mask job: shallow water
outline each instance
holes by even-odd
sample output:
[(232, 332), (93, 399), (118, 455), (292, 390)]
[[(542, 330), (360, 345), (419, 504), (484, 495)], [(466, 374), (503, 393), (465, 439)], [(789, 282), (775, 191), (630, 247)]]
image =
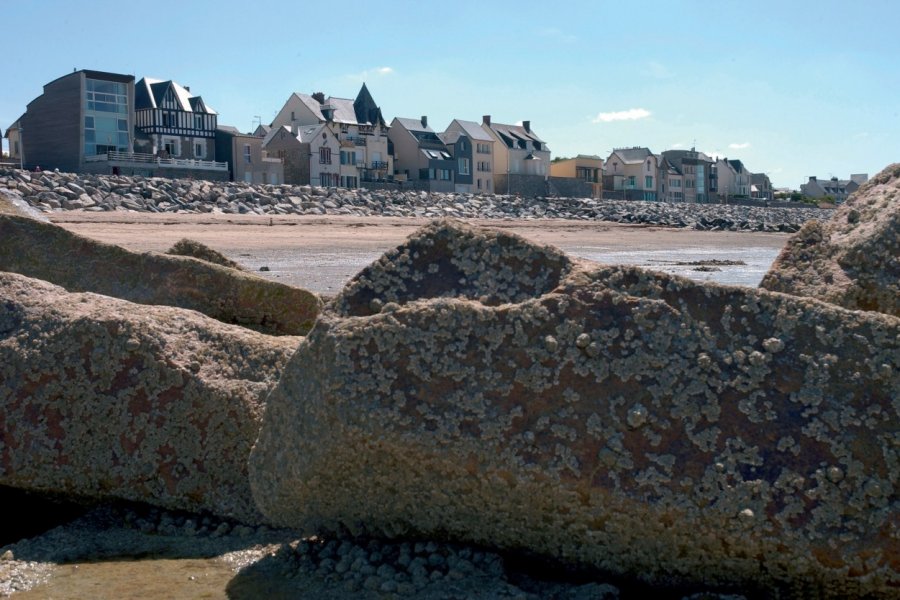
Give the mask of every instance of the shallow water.
[[(723, 284), (757, 287), (780, 250), (769, 247), (684, 247), (648, 250), (636, 249), (627, 251), (598, 246), (572, 246), (560, 245), (561, 249), (570, 255), (603, 263), (635, 265), (686, 277), (702, 282), (710, 281)], [(381, 256), (380, 252), (348, 250), (339, 252), (310, 249), (298, 254), (297, 250), (274, 250), (235, 254), (229, 256), (247, 269), (271, 279), (310, 290), (317, 293), (331, 295), (338, 293), (354, 275)], [(743, 261), (743, 265), (716, 266), (714, 271), (699, 271), (696, 266), (682, 264), (712, 260)], [(264, 266), (270, 270), (258, 272)]]

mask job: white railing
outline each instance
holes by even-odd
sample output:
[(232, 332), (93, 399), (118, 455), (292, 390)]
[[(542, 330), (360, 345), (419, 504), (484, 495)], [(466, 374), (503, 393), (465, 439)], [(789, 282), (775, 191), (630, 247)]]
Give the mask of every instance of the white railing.
[(161, 168), (176, 168), (223, 171), (228, 169), (228, 162), (207, 161), (190, 159), (164, 158), (156, 155), (143, 153), (128, 153), (111, 151), (105, 154), (85, 157), (85, 162), (104, 162), (117, 163), (121, 166), (137, 164), (142, 165), (154, 165)]

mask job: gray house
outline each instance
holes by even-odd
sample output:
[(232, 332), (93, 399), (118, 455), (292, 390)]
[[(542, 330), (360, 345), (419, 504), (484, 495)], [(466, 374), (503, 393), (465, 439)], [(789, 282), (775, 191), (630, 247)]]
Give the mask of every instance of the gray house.
[(57, 169), (70, 172), (81, 172), (92, 169), (91, 160), (97, 156), (105, 157), (109, 151), (126, 153), (132, 151), (134, 123), (134, 76), (90, 70), (79, 70), (63, 76), (45, 85), (42, 94), (29, 103), (26, 111), (18, 121), (18, 132), (22, 163), (25, 168)]
[(847, 180), (840, 180), (836, 177), (826, 180), (818, 180), (816, 176), (810, 176), (808, 182), (800, 186), (802, 195), (814, 198), (825, 198), (827, 195), (834, 199), (836, 203), (842, 203), (854, 192), (860, 187), (859, 178)]
[(427, 116), (420, 119), (395, 118), (392, 122), (387, 136), (393, 145), (395, 154), (394, 166), (395, 180), (411, 182), (415, 188), (431, 191), (450, 192), (455, 191), (456, 162), (445, 144), (428, 125)]
[(454, 119), (445, 131), (439, 135), (456, 161), (456, 193), (491, 193), (493, 189), (493, 173), (492, 168), (494, 139), (483, 129), (479, 123), (458, 119)]
[(679, 182), (682, 188), (673, 190), (662, 190), (662, 197), (666, 198), (670, 196), (669, 192), (680, 201), (692, 203), (703, 203), (710, 202), (712, 195), (718, 192), (716, 163), (711, 157), (692, 148), (691, 150), (667, 150), (660, 154), (681, 177), (673, 176), (660, 180), (665, 183), (669, 178)]

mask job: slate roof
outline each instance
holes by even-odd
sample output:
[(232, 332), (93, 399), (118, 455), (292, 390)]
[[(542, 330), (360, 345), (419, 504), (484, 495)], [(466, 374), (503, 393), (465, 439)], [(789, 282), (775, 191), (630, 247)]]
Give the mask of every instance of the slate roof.
[(359, 124), (382, 125), (386, 125), (380, 109), (375, 103), (365, 83), (363, 83), (359, 93), (353, 103), (357, 121)]
[(508, 146), (512, 147), (511, 141), (514, 144), (517, 140), (532, 141), (541, 144), (543, 149), (544, 142), (533, 131), (529, 133), (525, 130), (523, 126), (505, 124), (492, 122), (489, 127), (503, 139)]
[(635, 147), (633, 148), (622, 148), (614, 149), (614, 153), (626, 164), (635, 164), (644, 162), (649, 157), (653, 156), (652, 152), (647, 147)]
[(458, 131), (446, 131), (437, 134), (440, 139), (446, 144), (451, 145), (455, 144), (458, 140), (463, 134)]
[(472, 140), (485, 141), (493, 141), (493, 139), (482, 127), (479, 123), (458, 119), (453, 120), (459, 125)]
[(193, 112), (209, 114), (217, 114), (215, 110), (206, 105), (200, 96), (193, 96), (186, 88), (171, 80), (157, 80), (144, 77), (135, 84), (135, 110), (159, 108), (168, 90), (172, 90), (179, 109), (188, 112)]
[(316, 125), (313, 125), (301, 127), (298, 131), (297, 139), (303, 143), (310, 143), (314, 140), (327, 128), (325, 124), (320, 124)]
[(242, 135), (240, 131), (236, 127), (232, 126), (224, 125), (218, 125), (216, 129), (224, 133), (232, 135)]
[(420, 119), (416, 119), (396, 117), (396, 120), (406, 129), (411, 132), (427, 132), (434, 133), (433, 129), (429, 126), (423, 127)]

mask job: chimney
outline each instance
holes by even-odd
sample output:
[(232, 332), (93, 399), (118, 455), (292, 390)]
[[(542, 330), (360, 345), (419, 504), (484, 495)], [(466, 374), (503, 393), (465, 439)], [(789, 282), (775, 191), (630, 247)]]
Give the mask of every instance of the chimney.
[(325, 96), (323, 92), (314, 92), (311, 97), (317, 101), (320, 105), (325, 103)]
[(527, 133), (531, 133), (530, 125), (530, 121), (523, 121), (522, 126), (523, 124), (523, 127)]
[(483, 124), (489, 127), (491, 126), (491, 116), (489, 115), (484, 115), (483, 118)]
[(190, 92), (191, 91), (189, 86), (184, 86), (184, 89), (188, 92)]
[(422, 116), (420, 120), (423, 128), (427, 128), (428, 127), (428, 123), (427, 116)]

